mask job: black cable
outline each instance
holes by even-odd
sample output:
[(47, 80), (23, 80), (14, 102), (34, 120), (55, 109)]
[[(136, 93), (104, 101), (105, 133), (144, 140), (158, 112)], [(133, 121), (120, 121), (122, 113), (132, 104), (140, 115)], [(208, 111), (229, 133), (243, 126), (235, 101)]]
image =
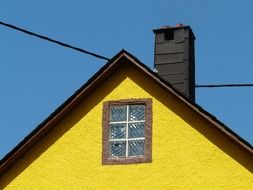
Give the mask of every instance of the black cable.
[(58, 41), (45, 36), (34, 33), (24, 29), (18, 27), (10, 24), (5, 23), (0, 21), (0, 24), (9, 28), (25, 33), (29, 35), (31, 35), (41, 39), (46, 40), (53, 43), (63, 46), (68, 48), (73, 49), (80, 52), (96, 57), (101, 59), (108, 60), (106, 61), (110, 60), (109, 58), (96, 54), (80, 48)]
[(228, 87), (253, 87), (253, 83), (248, 83), (246, 84), (219, 84), (205, 85), (195, 85), (196, 88), (213, 88)]
[[(63, 42), (58, 41), (45, 36), (40, 35), (29, 31), (18, 27), (10, 24), (5, 23), (1, 21), (0, 20), (0, 24), (9, 28), (25, 33), (29, 35), (31, 35), (41, 39), (46, 40), (53, 43), (78, 51), (95, 57), (109, 61), (110, 59), (106, 57), (96, 54), (80, 48), (72, 46), (72, 45), (67, 44)], [(202, 85), (195, 85), (196, 88), (212, 88), (229, 87), (253, 87), (253, 83), (249, 83), (247, 84), (220, 84)]]

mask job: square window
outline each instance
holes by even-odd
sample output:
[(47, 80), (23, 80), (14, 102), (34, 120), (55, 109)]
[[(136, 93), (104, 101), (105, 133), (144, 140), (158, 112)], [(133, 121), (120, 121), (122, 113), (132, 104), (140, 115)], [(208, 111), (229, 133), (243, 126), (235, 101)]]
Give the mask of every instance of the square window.
[(126, 124), (122, 124), (118, 123), (120, 124), (110, 124), (110, 139), (118, 139), (125, 138), (126, 136)]
[(128, 126), (128, 137), (131, 138), (145, 137), (144, 134), (144, 122), (140, 123), (130, 123)]
[(129, 145), (128, 152), (129, 150), (128, 154), (129, 156), (133, 156), (144, 155), (144, 140), (134, 140), (132, 141), (133, 140), (129, 141)]
[(112, 106), (110, 109), (110, 122), (125, 121), (126, 119), (126, 106)]
[(128, 117), (129, 121), (140, 121), (145, 119), (145, 106), (143, 105), (130, 105), (129, 108), (129, 115), (128, 113), (129, 119)]
[(124, 157), (126, 154), (126, 142), (117, 141), (114, 141), (110, 142), (110, 156), (113, 157)]
[(152, 138), (151, 134), (152, 116), (152, 103), (151, 99), (132, 99), (130, 100), (121, 100), (105, 102), (103, 112), (103, 137), (102, 164), (127, 164), (136, 163), (151, 162), (151, 142)]

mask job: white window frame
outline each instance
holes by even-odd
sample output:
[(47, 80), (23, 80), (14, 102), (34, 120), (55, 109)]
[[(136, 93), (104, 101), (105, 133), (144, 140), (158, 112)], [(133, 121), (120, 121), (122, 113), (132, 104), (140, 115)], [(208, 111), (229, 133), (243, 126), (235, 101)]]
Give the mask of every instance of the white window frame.
[[(129, 156), (129, 141), (142, 140), (146, 141), (145, 140), (145, 134), (144, 132), (144, 137), (130, 138), (129, 137), (128, 131), (129, 129), (129, 124), (134, 123), (143, 123), (144, 125), (144, 129), (143, 129), (145, 132), (145, 120), (129, 121), (129, 106), (132, 106), (130, 105), (126, 105), (126, 121), (110, 122), (109, 123), (109, 127), (112, 124), (126, 124), (126, 136), (125, 138), (121, 138), (119, 139), (115, 138), (111, 139), (110, 136), (111, 138), (111, 131), (108, 133), (110, 133), (109, 136), (109, 143), (111, 142), (115, 142), (116, 140), (116, 142), (120, 141), (122, 142), (126, 142), (126, 153), (124, 157), (129, 157), (142, 156), (140, 155)], [(144, 147), (142, 148), (145, 148), (145, 145), (143, 145)], [(145, 115), (145, 111), (144, 109), (144, 113)], [(117, 157), (116, 155), (115, 157)]]

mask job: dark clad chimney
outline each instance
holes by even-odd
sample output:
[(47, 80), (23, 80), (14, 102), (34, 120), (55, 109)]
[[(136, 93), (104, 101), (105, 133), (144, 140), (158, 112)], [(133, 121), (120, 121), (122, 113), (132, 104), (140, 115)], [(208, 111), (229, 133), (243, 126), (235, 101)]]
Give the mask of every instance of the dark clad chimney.
[(195, 38), (190, 26), (186, 26), (182, 24), (178, 24), (174, 27), (166, 26), (153, 30), (155, 34), (155, 68), (157, 71), (159, 76), (168, 82), (176, 89), (184, 94), (188, 98), (192, 101), (195, 101), (195, 65), (194, 46), (194, 42)]

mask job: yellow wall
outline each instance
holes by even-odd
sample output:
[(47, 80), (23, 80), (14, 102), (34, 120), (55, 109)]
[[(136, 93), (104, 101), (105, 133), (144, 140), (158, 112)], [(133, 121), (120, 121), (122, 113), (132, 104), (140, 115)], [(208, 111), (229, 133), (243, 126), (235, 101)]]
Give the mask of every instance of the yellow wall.
[[(153, 189), (236, 189), (253, 189), (253, 157), (247, 153), (214, 128), (205, 120), (192, 111), (174, 97), (158, 86), (138, 71), (129, 66), (121, 72), (116, 73), (81, 104), (46, 137), (9, 170), (0, 180), (0, 189), (30, 190), (49, 189), (113, 189)], [(102, 109), (103, 101), (122, 99), (130, 98), (153, 98), (153, 158), (152, 163), (124, 165), (101, 165), (102, 137)]]

